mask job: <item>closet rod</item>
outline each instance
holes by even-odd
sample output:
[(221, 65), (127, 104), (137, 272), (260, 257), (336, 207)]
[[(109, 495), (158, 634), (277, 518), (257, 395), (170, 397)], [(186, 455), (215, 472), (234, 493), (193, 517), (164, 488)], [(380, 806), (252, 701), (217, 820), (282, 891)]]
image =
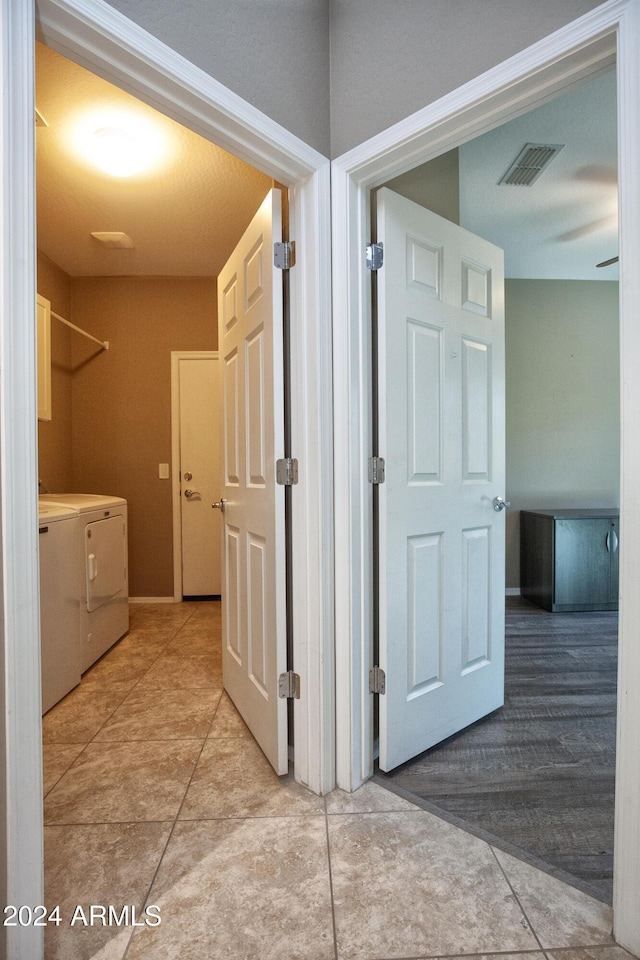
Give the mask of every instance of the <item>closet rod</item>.
[(100, 345), (101, 349), (108, 350), (109, 348), (109, 341), (102, 341), (82, 329), (53, 311), (51, 311), (51, 316), (58, 320), (83, 336)]

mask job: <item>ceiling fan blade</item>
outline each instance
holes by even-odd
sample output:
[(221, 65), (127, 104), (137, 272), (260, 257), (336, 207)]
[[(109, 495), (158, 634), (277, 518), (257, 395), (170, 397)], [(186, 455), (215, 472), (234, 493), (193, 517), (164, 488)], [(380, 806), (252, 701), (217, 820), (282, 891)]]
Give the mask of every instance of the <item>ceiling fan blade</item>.
[(614, 257), (596, 264), (596, 267), (605, 267), (613, 264), (619, 261), (619, 257), (617, 256)]

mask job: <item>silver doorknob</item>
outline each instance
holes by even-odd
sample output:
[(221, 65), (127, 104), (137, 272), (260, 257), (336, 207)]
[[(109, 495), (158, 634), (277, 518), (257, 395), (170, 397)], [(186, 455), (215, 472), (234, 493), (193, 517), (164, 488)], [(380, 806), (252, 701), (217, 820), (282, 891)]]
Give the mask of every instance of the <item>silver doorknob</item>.
[(200, 496), (199, 492), (191, 489), (185, 489), (184, 494), (185, 498), (190, 499), (197, 496), (198, 497)]
[(509, 501), (505, 501), (501, 496), (496, 496), (493, 501), (494, 511), (499, 512), (505, 509), (511, 505)]
[(184, 478), (187, 482), (191, 481), (192, 477), (192, 473), (191, 472), (187, 472), (184, 474)]
[(221, 500), (213, 502), (211, 506), (214, 509), (220, 509), (224, 513), (226, 507), (227, 500), (223, 498)]

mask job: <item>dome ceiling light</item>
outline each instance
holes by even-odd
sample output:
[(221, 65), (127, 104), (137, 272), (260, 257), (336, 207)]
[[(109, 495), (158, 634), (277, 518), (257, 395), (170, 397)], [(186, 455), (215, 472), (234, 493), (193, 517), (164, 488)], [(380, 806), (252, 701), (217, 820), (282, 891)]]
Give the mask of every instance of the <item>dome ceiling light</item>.
[(144, 169), (148, 161), (147, 152), (142, 143), (132, 136), (124, 131), (113, 127), (102, 127), (93, 132), (92, 153), (95, 164), (104, 172), (115, 177), (124, 178), (132, 176)]

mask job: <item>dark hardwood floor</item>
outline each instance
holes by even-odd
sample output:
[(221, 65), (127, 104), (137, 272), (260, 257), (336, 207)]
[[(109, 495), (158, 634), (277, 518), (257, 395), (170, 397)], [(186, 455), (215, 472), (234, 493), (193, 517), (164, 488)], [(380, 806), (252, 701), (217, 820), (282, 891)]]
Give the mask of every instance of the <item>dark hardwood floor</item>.
[(523, 853), (526, 858), (577, 879), (580, 887), (611, 903), (613, 842), (617, 640), (617, 612), (550, 613), (521, 598), (507, 599), (505, 707), (386, 775), (378, 772), (378, 781), (422, 802), (425, 806), (494, 839), (497, 845)]

